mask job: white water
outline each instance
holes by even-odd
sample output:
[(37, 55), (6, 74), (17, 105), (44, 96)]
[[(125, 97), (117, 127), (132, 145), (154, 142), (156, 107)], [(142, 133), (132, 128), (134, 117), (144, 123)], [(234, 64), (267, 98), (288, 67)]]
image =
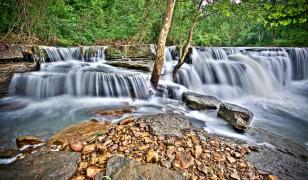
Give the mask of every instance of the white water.
[[(149, 96), (149, 90), (148, 75), (139, 72), (117, 68), (104, 64), (104, 47), (97, 51), (85, 51), (78, 48), (64, 48), (44, 47), (49, 56), (45, 61), (53, 63), (42, 63), (40, 72), (34, 72), (14, 75), (11, 85), (11, 97), (0, 100), (0, 135), (4, 140), (4, 146), (12, 142), (17, 135), (36, 135), (47, 138), (53, 133), (65, 126), (91, 118), (95, 118), (108, 121), (108, 117), (99, 117), (92, 113), (93, 109), (105, 109), (122, 106), (132, 105), (139, 107), (135, 115), (153, 114), (170, 110), (184, 113), (200, 126), (211, 132), (246, 140), (254, 143), (253, 137), (236, 133), (226, 122), (216, 117), (216, 111), (190, 111), (180, 102), (166, 98), (181, 100), (181, 94), (186, 91), (195, 91), (199, 93), (217, 96), (223, 100), (241, 105), (250, 109), (255, 115), (251, 127), (260, 127), (283, 136), (288, 137), (302, 144), (307, 143), (308, 115), (308, 54), (306, 48), (212, 48), (193, 48), (192, 64), (184, 64), (178, 74), (178, 84), (172, 81), (171, 74), (173, 67), (178, 59), (175, 46), (166, 49), (166, 56), (162, 79), (160, 83), (162, 90), (160, 94), (163, 98)], [(8, 107), (12, 110), (1, 111), (1, 106)]]

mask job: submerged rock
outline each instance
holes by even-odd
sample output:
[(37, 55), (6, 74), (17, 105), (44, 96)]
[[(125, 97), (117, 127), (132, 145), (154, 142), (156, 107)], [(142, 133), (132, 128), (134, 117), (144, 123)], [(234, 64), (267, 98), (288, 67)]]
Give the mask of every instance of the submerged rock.
[(107, 176), (112, 176), (113, 180), (119, 179), (123, 179), (124, 176), (126, 180), (127, 179), (130, 180), (141, 179), (154, 179), (175, 180), (183, 180), (186, 178), (175, 171), (164, 168), (154, 164), (145, 163), (141, 163), (137, 161), (131, 160), (125, 157), (115, 156), (113, 156), (108, 162), (107, 164), (106, 173)]
[(224, 104), (220, 105), (217, 116), (221, 117), (227, 121), (237, 130), (242, 131), (246, 131), (249, 127), (251, 121), (254, 115), (251, 111), (243, 107), (234, 104), (226, 103), (222, 103)]
[(19, 136), (21, 137), (17, 137), (16, 140), (16, 144), (18, 148), (20, 148), (27, 145), (37, 145), (42, 143), (44, 142), (40, 139), (34, 136)]
[(80, 160), (80, 153), (68, 152), (63, 151), (61, 152), (39, 151), (28, 156), (24, 159), (15, 162), (9, 165), (1, 166), (0, 171), (0, 177), (9, 180), (22, 180), (27, 179), (38, 180), (43, 179), (66, 180), (70, 178), (74, 173), (76, 169), (77, 164)]
[(131, 113), (135, 111), (136, 111), (136, 107), (132, 106), (126, 106), (128, 107), (117, 108), (111, 109), (97, 110), (92, 113), (102, 115), (109, 116), (120, 116), (126, 113)]
[(162, 113), (155, 115), (143, 116), (138, 119), (138, 121), (143, 122), (149, 126), (150, 133), (154, 134), (155, 135), (169, 135), (181, 137), (182, 135), (182, 130), (188, 129), (191, 128), (190, 124), (187, 118), (183, 115), (176, 113), (169, 112), (167, 113)]
[(218, 99), (216, 97), (205, 95), (199, 94), (192, 92), (186, 92), (184, 93), (183, 94), (183, 100), (188, 107), (193, 110), (200, 110), (211, 109), (215, 109), (219, 108), (220, 104), (222, 104), (222, 102)]

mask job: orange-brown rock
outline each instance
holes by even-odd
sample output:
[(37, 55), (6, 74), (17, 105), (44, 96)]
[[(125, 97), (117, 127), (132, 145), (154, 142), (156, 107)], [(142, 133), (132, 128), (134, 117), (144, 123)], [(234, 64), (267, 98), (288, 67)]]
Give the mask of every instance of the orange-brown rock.
[(104, 133), (112, 126), (110, 123), (106, 122), (99, 122), (87, 121), (74, 125), (70, 126), (59, 131), (59, 132), (52, 136), (48, 142), (48, 145), (52, 145), (56, 143), (57, 143), (57, 145), (65, 144), (69, 144), (72, 142), (82, 142), (86, 141), (95, 135)]

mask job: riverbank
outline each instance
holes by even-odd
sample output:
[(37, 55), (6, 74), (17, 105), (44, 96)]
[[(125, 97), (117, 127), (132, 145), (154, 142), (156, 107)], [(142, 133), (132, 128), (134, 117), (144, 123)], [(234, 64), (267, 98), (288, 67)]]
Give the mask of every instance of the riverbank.
[[(10, 165), (0, 165), (0, 176), (9, 179), (37, 178), (42, 179), (102, 179), (110, 177), (115, 180), (124, 177), (128, 179), (134, 179), (138, 177), (146, 178), (181, 179), (267, 179), (273, 180), (280, 179), (306, 179), (305, 171), (308, 167), (305, 162), (297, 159), (289, 154), (273, 149), (264, 145), (249, 145), (244, 142), (211, 134), (201, 129), (192, 127), (186, 117), (180, 114), (168, 112), (156, 115), (142, 116), (138, 118), (132, 117), (125, 118), (117, 123), (111, 123), (93, 120), (70, 126), (53, 135), (47, 142), (43, 142), (34, 137), (19, 138), (17, 142), (23, 155), (18, 155), (18, 160)], [(35, 165), (26, 167), (27, 162)]]

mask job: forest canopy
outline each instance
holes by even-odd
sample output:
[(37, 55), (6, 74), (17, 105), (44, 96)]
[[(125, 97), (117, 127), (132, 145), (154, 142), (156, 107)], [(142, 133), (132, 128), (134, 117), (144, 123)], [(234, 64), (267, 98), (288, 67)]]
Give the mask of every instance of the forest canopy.
[[(83, 45), (119, 43), (156, 43), (163, 22), (162, 22), (166, 5), (166, 0), (44, 0), (1, 0), (0, 5), (1, 12), (0, 23), (0, 38), (2, 42), (37, 44), (46, 44), (67, 46), (72, 45)], [(215, 5), (205, 7), (204, 10), (207, 16), (199, 20), (194, 30), (192, 41), (192, 45), (215, 46), (308, 46), (308, 23), (307, 18), (308, 6), (308, 2), (304, 0), (298, 0), (286, 1), (282, 0), (264, 1), (244, 1), (236, 3), (222, 0), (214, 1)], [(177, 0), (175, 7), (171, 27), (167, 40), (167, 44), (182, 44), (186, 41), (193, 16), (196, 14), (196, 8), (200, 1), (196, 0)]]

